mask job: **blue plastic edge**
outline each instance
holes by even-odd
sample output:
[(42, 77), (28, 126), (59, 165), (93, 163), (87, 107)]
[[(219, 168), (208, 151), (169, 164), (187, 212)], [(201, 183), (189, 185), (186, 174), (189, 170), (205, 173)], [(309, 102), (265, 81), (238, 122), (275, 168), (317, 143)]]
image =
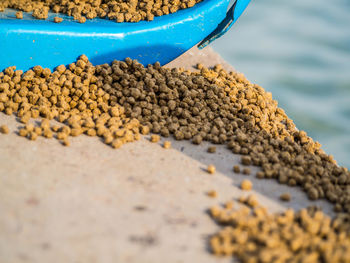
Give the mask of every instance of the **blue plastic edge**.
[(50, 14), (49, 20), (36, 20), (31, 18), (30, 14), (24, 14), (24, 20), (18, 20), (14, 18), (14, 12), (0, 13), (0, 49), (4, 51), (0, 53), (0, 71), (9, 66), (16, 65), (17, 69), (26, 70), (36, 65), (40, 65), (52, 69), (56, 66), (62, 64), (66, 65), (75, 61), (79, 55), (86, 54), (93, 64), (111, 63), (115, 58), (121, 60), (129, 57), (139, 60), (143, 65), (152, 64), (158, 61), (162, 64), (168, 63), (192, 47), (206, 36), (210, 34), (225, 17), (229, 0), (205, 0), (194, 7), (179, 11), (173, 14), (157, 17), (151, 22), (144, 21), (137, 23), (118, 23), (104, 19), (95, 19), (82, 24), (72, 22), (70, 17), (61, 16), (70, 21), (65, 21), (60, 24), (53, 23), (52, 19), (57, 14)]
[(203, 40), (198, 46), (199, 49), (202, 49), (207, 46), (211, 43), (225, 34), (233, 25), (238, 19), (250, 3), (250, 0), (236, 0), (235, 2), (229, 10), (225, 18), (212, 33)]

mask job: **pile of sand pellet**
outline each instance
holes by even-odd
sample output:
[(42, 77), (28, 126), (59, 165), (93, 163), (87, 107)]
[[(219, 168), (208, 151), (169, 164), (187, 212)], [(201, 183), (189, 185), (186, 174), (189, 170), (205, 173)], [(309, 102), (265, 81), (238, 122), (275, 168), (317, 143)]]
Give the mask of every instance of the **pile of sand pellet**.
[[(77, 63), (71, 64), (68, 69), (62, 65), (56, 68), (55, 73), (38, 66), (26, 72), (16, 71), (14, 67), (7, 68), (0, 75), (0, 110), (9, 115), (14, 113), (25, 126), (18, 131), (19, 135), (35, 141), (39, 135), (48, 138), (55, 137), (65, 145), (69, 145), (69, 136), (78, 136), (82, 134), (101, 137), (105, 143), (119, 149), (124, 143), (140, 140), (140, 132), (147, 135), (149, 128), (140, 125), (138, 119), (131, 119), (125, 116), (124, 108), (117, 104), (115, 99), (96, 85), (95, 67), (89, 62), (86, 56), (81, 56)], [(43, 117), (40, 125), (34, 126), (29, 120)], [(58, 125), (54, 122), (49, 121), (54, 119), (63, 125)]]
[(178, 140), (191, 140), (195, 144), (199, 144), (204, 140), (217, 144), (226, 144), (234, 153), (243, 155), (242, 164), (260, 166), (263, 170), (257, 173), (257, 178), (274, 178), (282, 184), (302, 187), (311, 200), (325, 198), (335, 204), (335, 210), (339, 212), (344, 211), (350, 214), (350, 172), (344, 167), (339, 167), (331, 156), (325, 154), (318, 142), (314, 142), (304, 131), (297, 130), (292, 122), (272, 98), (271, 93), (266, 92), (259, 86), (251, 83), (241, 74), (233, 72), (227, 72), (218, 65), (213, 69), (208, 69), (199, 65), (200, 72), (191, 72), (176, 68), (170, 69), (162, 67), (158, 64), (145, 67), (135, 61), (129, 60), (125, 62), (116, 62), (111, 65), (107, 64), (96, 66), (97, 86), (103, 89), (125, 108), (126, 115), (139, 120), (143, 125), (147, 125), (153, 133), (158, 133), (165, 137), (172, 135)]
[[(75, 0), (73, 1), (67, 0), (5, 0), (0, 2), (0, 12), (7, 8), (12, 8), (27, 12), (32, 12), (33, 17), (40, 19), (47, 19), (49, 11), (66, 14), (73, 17), (76, 20), (83, 23), (88, 19), (92, 19), (97, 17), (102, 18), (106, 18), (120, 22), (138, 22), (142, 20), (146, 20), (150, 21), (154, 19), (154, 16), (161, 16), (177, 12), (178, 10), (192, 7), (202, 0), (119, 0)], [(57, 18), (55, 22), (61, 22)], [(21, 18), (20, 13), (17, 18)]]
[[(103, 136), (104, 142), (118, 148), (124, 143), (140, 139), (139, 131), (144, 134), (150, 132), (167, 137), (171, 135), (178, 140), (190, 140), (195, 144), (199, 144), (204, 140), (217, 144), (225, 144), (233, 153), (242, 155), (242, 166), (254, 165), (263, 168), (255, 175), (259, 178), (269, 178), (278, 180), (282, 184), (301, 187), (311, 200), (325, 198), (334, 204), (338, 225), (334, 232), (335, 240), (349, 239), (350, 191), (350, 173), (346, 168), (337, 166), (333, 158), (320, 149), (320, 144), (314, 141), (303, 131), (297, 130), (292, 122), (272, 98), (271, 94), (266, 92), (260, 86), (250, 83), (242, 74), (226, 71), (218, 65), (211, 69), (198, 65), (198, 71), (191, 72), (182, 69), (161, 67), (159, 63), (145, 67), (135, 60), (115, 61), (111, 64), (93, 66), (84, 55), (78, 61), (66, 67), (62, 65), (52, 72), (39, 66), (24, 73), (12, 67), (0, 74), (0, 110), (9, 115), (15, 113), (23, 123), (28, 123), (31, 118), (44, 118), (39, 128), (26, 124), (18, 133), (34, 140), (39, 134), (49, 138), (46, 134), (54, 133), (56, 138), (65, 142), (69, 136), (76, 136), (84, 133), (91, 136)], [(311, 247), (318, 243), (319, 235), (307, 242)], [(348, 257), (331, 246), (332, 257), (341, 253), (341, 257)], [(48, 119), (61, 123), (61, 127), (51, 124)], [(277, 237), (282, 238), (283, 231), (276, 230)], [(159, 141), (159, 137), (153, 135), (151, 140), (155, 142)], [(292, 218), (290, 221), (291, 227), (298, 223)], [(215, 173), (215, 165), (207, 171)], [(249, 190), (251, 186), (245, 184), (241, 187)], [(240, 168), (235, 167), (232, 171), (239, 172)], [(257, 203), (251, 200), (250, 205)]]
[(209, 243), (213, 253), (217, 255), (233, 255), (238, 258), (240, 262), (255, 263), (285, 262), (308, 263), (329, 262), (333, 263), (344, 262), (350, 262), (350, 242), (349, 233), (343, 230), (341, 227), (342, 222), (338, 219), (333, 220), (315, 208), (303, 209), (297, 212), (291, 209), (289, 209), (282, 213), (272, 214), (268, 213), (267, 209), (259, 205), (255, 197), (251, 195), (245, 198), (241, 198), (240, 203), (234, 205), (230, 201), (223, 207), (211, 207), (210, 212), (213, 219), (224, 227), (220, 232), (212, 236)]

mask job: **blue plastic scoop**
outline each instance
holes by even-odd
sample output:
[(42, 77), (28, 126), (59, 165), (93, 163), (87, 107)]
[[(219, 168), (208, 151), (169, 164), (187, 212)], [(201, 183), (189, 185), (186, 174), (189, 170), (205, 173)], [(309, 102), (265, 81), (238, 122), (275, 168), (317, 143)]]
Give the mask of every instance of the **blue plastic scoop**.
[[(26, 70), (36, 65), (40, 65), (52, 69), (56, 66), (62, 64), (66, 65), (75, 61), (79, 55), (83, 54), (87, 55), (93, 64), (109, 63), (116, 59), (120, 60), (130, 57), (137, 60), (145, 65), (154, 63), (158, 61), (163, 65), (174, 59), (200, 42), (199, 48), (202, 48), (225, 33), (239, 17), (251, 0), (237, 0), (227, 12), (231, 0), (204, 0), (191, 8), (185, 9), (169, 15), (157, 17), (151, 22), (143, 21), (136, 23), (119, 23), (105, 19), (98, 19), (89, 20), (83, 24), (74, 21), (72, 17), (50, 13), (47, 20), (36, 20), (28, 13), (24, 13), (24, 17), (21, 21), (15, 18), (16, 10), (6, 10), (0, 14), (0, 71), (10, 66), (16, 65), (17, 69)], [(64, 18), (63, 22), (58, 24), (53, 22), (55, 15)]]

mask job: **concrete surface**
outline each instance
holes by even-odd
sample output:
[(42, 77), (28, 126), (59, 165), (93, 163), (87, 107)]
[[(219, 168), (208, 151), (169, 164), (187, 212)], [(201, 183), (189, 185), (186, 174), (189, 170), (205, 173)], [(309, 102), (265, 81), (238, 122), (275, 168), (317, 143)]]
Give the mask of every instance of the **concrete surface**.
[[(218, 227), (209, 217), (206, 212), (208, 208), (248, 193), (243, 193), (237, 186), (247, 176), (233, 174), (232, 169), (233, 165), (238, 163), (239, 156), (233, 154), (222, 146), (218, 147), (217, 154), (206, 153), (208, 143), (196, 147), (188, 142), (179, 142), (172, 140), (173, 148), (166, 150), (161, 147), (161, 142), (155, 144), (149, 142), (147, 136), (138, 142), (125, 145), (120, 149), (114, 150), (101, 143), (98, 139), (82, 136), (71, 139), (71, 147), (64, 147), (55, 140), (41, 138), (33, 142), (18, 136), (14, 132), (19, 124), (15, 121), (15, 117), (0, 113), (0, 124), (7, 124), (12, 132), (8, 135), (0, 135), (0, 263), (35, 262), (35, 263), (48, 262), (52, 263), (73, 262), (80, 263), (153, 262), (232, 262), (231, 258), (216, 258), (209, 253), (207, 247), (208, 236), (215, 233)], [(251, 174), (255, 192), (261, 201), (272, 211), (280, 211), (288, 207), (300, 208), (311, 204), (300, 190), (280, 185), (272, 180), (258, 180)], [(199, 62), (208, 65), (223, 63), (222, 59), (208, 47), (205, 51), (192, 50), (171, 64), (188, 68)], [(282, 192), (291, 192), (292, 202), (283, 204), (278, 198)], [(208, 164), (214, 164), (217, 168), (216, 175), (210, 175), (204, 171)], [(219, 194), (218, 198), (210, 198), (205, 194), (210, 190), (216, 190)], [(331, 211), (329, 203), (320, 201), (311, 203), (322, 205), (326, 211)], [(258, 168), (252, 167), (254, 175)]]

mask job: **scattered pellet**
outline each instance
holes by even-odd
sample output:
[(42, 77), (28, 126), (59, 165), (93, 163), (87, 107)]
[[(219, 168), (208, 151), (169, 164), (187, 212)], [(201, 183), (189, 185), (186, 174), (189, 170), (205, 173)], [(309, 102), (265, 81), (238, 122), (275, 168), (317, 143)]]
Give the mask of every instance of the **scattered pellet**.
[(163, 148), (166, 149), (172, 148), (171, 147), (171, 142), (169, 141), (165, 141), (163, 144)]
[(18, 132), (19, 136), (23, 137), (27, 137), (28, 133), (28, 130), (25, 128), (21, 128)]
[(82, 16), (79, 16), (76, 20), (80, 23), (85, 23), (86, 21), (86, 17)]
[(233, 167), (233, 171), (236, 173), (240, 173), (240, 166), (238, 165), (234, 165)]
[(33, 131), (29, 131), (28, 134), (29, 137), (28, 138), (33, 141), (34, 141), (38, 138), (38, 134)]
[(141, 133), (142, 135), (146, 135), (149, 134), (150, 130), (151, 129), (147, 126), (141, 126)]
[(225, 204), (225, 208), (228, 209), (232, 209), (234, 205), (234, 202), (232, 201), (227, 201)]
[(63, 145), (68, 147), (69, 145), (70, 147), (70, 142), (68, 138), (67, 137), (63, 139), (62, 142)]
[(216, 151), (216, 147), (214, 146), (210, 146), (209, 148), (208, 146), (207, 152), (210, 153), (215, 153)]
[(240, 186), (242, 190), (244, 190), (248, 191), (252, 190), (252, 188), (253, 186), (251, 181), (249, 180), (244, 180), (242, 181)]
[(19, 11), (20, 12), (16, 12), (16, 18), (19, 19), (23, 19), (23, 12)]
[(218, 223), (225, 226), (225, 228), (210, 238), (210, 246), (213, 253), (220, 256), (236, 256), (240, 262), (308, 262), (312, 263), (323, 262), (331, 263), (336, 262), (348, 262), (350, 255), (350, 240), (347, 233), (339, 227), (342, 222), (337, 219), (331, 219), (319, 210), (311, 208), (296, 211), (289, 209), (282, 213), (271, 214), (257, 202), (254, 196), (247, 197), (245, 203), (248, 207), (242, 205), (237, 208), (221, 208), (217, 206), (210, 208), (210, 216)]
[(209, 174), (214, 174), (216, 171), (216, 167), (214, 165), (210, 164), (209, 166), (208, 164), (207, 171)]
[(192, 142), (192, 143), (197, 145), (202, 144), (200, 143), (204, 140), (203, 139), (201, 135), (197, 135), (193, 137)]
[(49, 139), (53, 138), (53, 132), (49, 129), (44, 129), (43, 134), (43, 136)]
[(259, 204), (255, 195), (249, 195), (246, 200), (245, 202), (246, 204), (247, 205), (252, 208), (257, 207)]
[(63, 18), (59, 17), (54, 17), (54, 22), (57, 23), (61, 23), (63, 20)]
[(57, 125), (53, 125), (51, 128), (53, 132), (58, 132), (58, 131), (60, 128), (61, 127)]
[(9, 129), (7, 125), (1, 125), (0, 128), (0, 133), (4, 134), (8, 134), (9, 133)]
[(207, 194), (209, 197), (216, 198), (218, 195), (217, 191), (213, 190), (209, 191), (208, 192)]
[(150, 140), (152, 143), (156, 143), (159, 142), (160, 138), (160, 136), (155, 134), (152, 134)]
[(291, 197), (289, 193), (284, 193), (280, 195), (280, 199), (283, 201), (286, 201), (287, 202), (291, 200)]
[(123, 144), (122, 140), (118, 139), (116, 139), (111, 143), (113, 144), (111, 144), (113, 148), (117, 149), (121, 147)]

